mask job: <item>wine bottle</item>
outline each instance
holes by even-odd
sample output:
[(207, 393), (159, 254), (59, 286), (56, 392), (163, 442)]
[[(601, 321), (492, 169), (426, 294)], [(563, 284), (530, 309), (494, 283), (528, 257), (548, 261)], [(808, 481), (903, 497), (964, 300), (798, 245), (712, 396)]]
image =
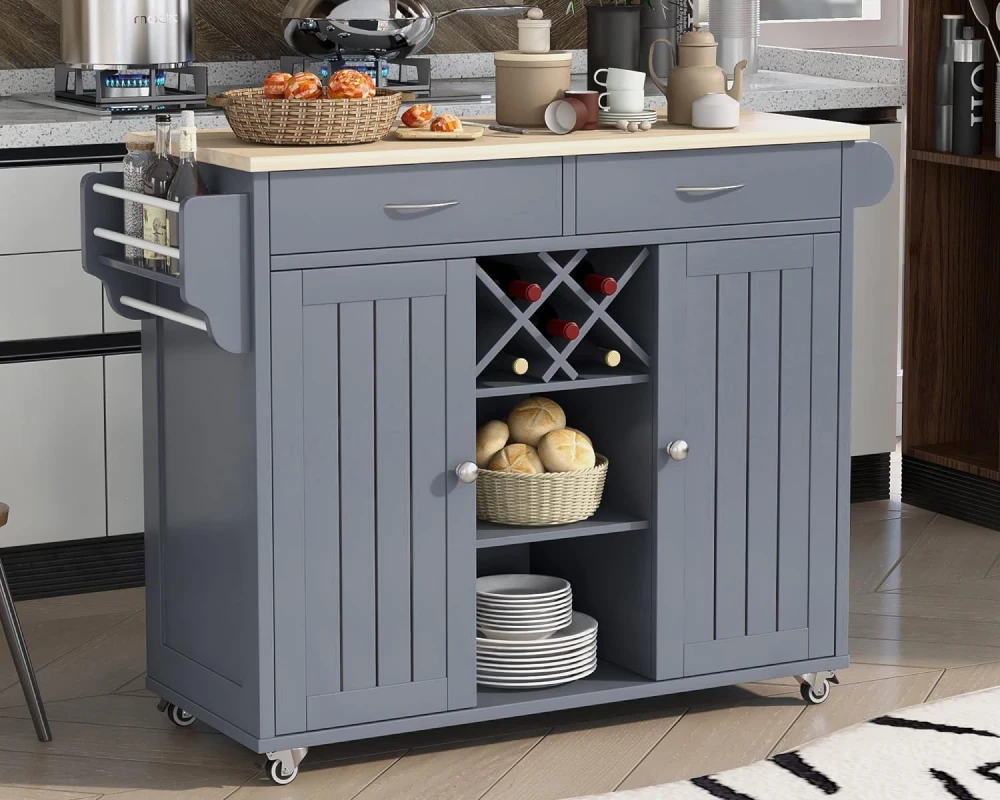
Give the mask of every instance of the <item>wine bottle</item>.
[(499, 373), (512, 373), (519, 376), (523, 376), (529, 372), (530, 365), (528, 360), (522, 356), (517, 355), (504, 349), (494, 360), (491, 365), (491, 369)]
[(580, 331), (579, 324), (567, 318), (569, 314), (561, 314), (550, 303), (546, 303), (541, 310), (536, 318), (537, 323), (544, 334), (550, 338), (572, 341), (579, 337)]
[[(165, 200), (176, 169), (169, 156), (170, 115), (156, 115), (156, 129), (154, 149), (155, 155), (153, 163), (144, 179), (144, 194)], [(144, 204), (142, 213), (143, 217), (143, 239), (149, 242), (164, 245), (168, 245), (167, 222), (167, 214), (165, 210)], [(144, 249), (143, 256), (147, 266), (159, 272), (165, 272), (167, 268), (167, 257)]]
[(587, 291), (599, 296), (612, 296), (618, 291), (618, 283), (614, 278), (598, 272), (587, 262), (583, 262), (580, 268), (574, 271), (574, 276)]
[[(188, 197), (206, 194), (206, 190), (198, 170), (196, 154), (197, 150), (197, 138), (193, 111), (187, 110), (181, 112), (181, 123), (178, 147), (178, 164), (167, 193), (167, 199), (179, 203)], [(178, 215), (170, 212), (167, 217), (168, 239), (172, 247), (179, 247), (179, 224)], [(170, 264), (170, 273), (179, 274), (179, 264), (172, 258)]]
[(586, 340), (579, 343), (573, 352), (572, 360), (612, 368), (618, 367), (621, 363), (622, 359), (620, 351), (612, 348), (607, 348)]
[(512, 267), (491, 259), (480, 261), (480, 265), (487, 274), (512, 298), (528, 302), (537, 302), (542, 297), (542, 286), (538, 282), (527, 279)]

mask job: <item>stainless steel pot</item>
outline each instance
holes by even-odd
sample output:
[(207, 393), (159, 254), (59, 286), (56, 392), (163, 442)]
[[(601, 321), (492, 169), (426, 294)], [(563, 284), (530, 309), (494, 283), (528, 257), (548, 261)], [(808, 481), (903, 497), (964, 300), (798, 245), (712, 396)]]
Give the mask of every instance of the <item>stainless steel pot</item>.
[(384, 58), (401, 58), (417, 53), (427, 45), (433, 37), (438, 20), (455, 14), (482, 16), (521, 16), (535, 6), (508, 5), (460, 8), (437, 13), (431, 12), (423, 0), (290, 0), (282, 15), (285, 41), (297, 52), (310, 58), (324, 59), (336, 56), (372, 55)]
[(61, 0), (60, 52), (62, 61), (70, 66), (87, 69), (118, 69), (142, 66), (182, 66), (194, 60), (192, 0)]

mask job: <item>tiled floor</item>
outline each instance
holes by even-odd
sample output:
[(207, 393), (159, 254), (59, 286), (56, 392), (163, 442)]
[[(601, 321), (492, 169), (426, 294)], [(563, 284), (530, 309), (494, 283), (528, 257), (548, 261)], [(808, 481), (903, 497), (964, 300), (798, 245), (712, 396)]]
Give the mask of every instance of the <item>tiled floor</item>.
[(640, 702), (314, 749), (293, 785), (275, 788), (260, 773), (254, 755), (200, 724), (178, 731), (155, 708), (156, 701), (143, 687), (143, 591), (132, 590), (20, 603), (19, 608), (54, 732), (52, 744), (37, 743), (5, 650), (0, 660), (0, 800), (80, 800), (107, 797), (141, 800), (548, 800), (665, 782), (742, 765), (893, 709), (1000, 684), (1000, 534), (888, 501), (855, 506), (852, 513), (852, 665), (825, 705), (805, 707), (791, 678)]

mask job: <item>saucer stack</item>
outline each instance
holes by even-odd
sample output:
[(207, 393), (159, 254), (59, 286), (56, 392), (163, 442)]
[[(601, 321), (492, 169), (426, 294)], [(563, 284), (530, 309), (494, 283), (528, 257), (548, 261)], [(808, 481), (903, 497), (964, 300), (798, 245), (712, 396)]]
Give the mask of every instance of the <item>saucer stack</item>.
[(477, 680), (481, 685), (510, 688), (532, 688), (557, 685), (582, 678), (592, 673), (597, 665), (597, 622), (590, 617), (572, 610), (572, 592), (570, 584), (563, 579), (538, 575), (497, 575), (477, 579), (477, 626), (481, 635), (477, 638)]
[(656, 124), (658, 117), (655, 109), (649, 109), (638, 112), (627, 113), (623, 112), (619, 113), (601, 109), (598, 113), (598, 120), (601, 125), (612, 126), (616, 126), (619, 120), (624, 120), (630, 122), (641, 122), (645, 121)]

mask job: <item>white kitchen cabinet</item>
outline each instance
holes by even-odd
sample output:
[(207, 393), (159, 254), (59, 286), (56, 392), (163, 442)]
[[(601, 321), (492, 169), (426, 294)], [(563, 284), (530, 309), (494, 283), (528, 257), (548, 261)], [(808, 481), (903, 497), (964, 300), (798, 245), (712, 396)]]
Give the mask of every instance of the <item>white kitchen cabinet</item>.
[(10, 521), (0, 534), (2, 546), (9, 546), (105, 536), (106, 532), (106, 504), (103, 365), (100, 357), (0, 364), (0, 498), (11, 507)]
[(103, 288), (100, 281), (82, 271), (80, 251), (68, 251), (0, 256), (0, 296), (11, 299), (0, 314), (0, 341), (7, 341), (97, 334), (102, 332), (102, 302)]
[(78, 250), (81, 246), (80, 207), (80, 181), (85, 174), (98, 171), (98, 166), (90, 164), (0, 168), (0, 196), (8, 199), (0, 216), (0, 255)]
[(143, 506), (142, 421), (141, 404), (141, 355), (137, 353), (105, 357), (105, 405), (108, 529), (109, 535), (138, 533), (144, 531)]
[(114, 162), (108, 162), (100, 164), (100, 172), (123, 172), (123, 161), (116, 161)]

